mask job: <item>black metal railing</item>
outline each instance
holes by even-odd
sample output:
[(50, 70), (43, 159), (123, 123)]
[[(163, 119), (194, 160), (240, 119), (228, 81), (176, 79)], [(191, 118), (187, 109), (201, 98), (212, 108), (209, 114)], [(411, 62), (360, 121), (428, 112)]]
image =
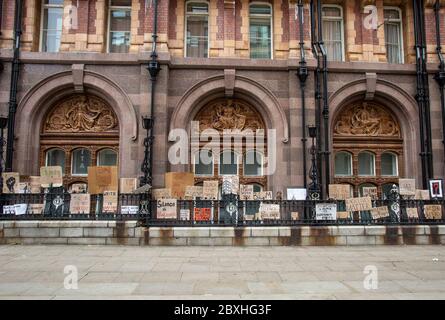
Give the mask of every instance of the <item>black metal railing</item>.
[[(401, 224), (445, 224), (444, 214), (445, 208), (445, 200), (435, 200), (427, 201), (402, 199), (397, 201), (383, 200), (373, 201), (373, 207), (387, 207), (389, 215), (384, 217), (376, 218), (371, 211), (346, 212), (345, 201), (296, 201), (274, 200), (241, 201), (234, 197), (224, 200), (178, 200), (166, 212), (159, 202), (155, 200), (148, 200), (147, 194), (119, 194), (114, 210), (107, 213), (104, 209), (104, 200), (102, 195), (90, 196), (89, 212), (74, 213), (70, 211), (71, 201), (71, 193), (61, 193), (29, 194), (2, 194), (0, 201), (0, 220), (137, 220), (148, 226), (287, 226), (310, 225), (378, 225)], [(322, 203), (336, 204), (338, 215), (336, 220), (316, 220), (316, 205)], [(439, 215), (433, 218), (425, 215), (425, 205), (433, 205), (440, 206)], [(275, 211), (267, 216), (260, 215), (260, 210), (266, 206), (274, 205)]]

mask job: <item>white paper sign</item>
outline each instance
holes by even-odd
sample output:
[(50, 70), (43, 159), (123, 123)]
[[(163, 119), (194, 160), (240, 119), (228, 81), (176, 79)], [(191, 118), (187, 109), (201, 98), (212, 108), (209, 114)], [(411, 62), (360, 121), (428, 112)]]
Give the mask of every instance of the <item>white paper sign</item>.
[(134, 215), (138, 213), (139, 209), (139, 207), (137, 206), (122, 206), (121, 209), (121, 214), (128, 215)]
[(307, 190), (302, 188), (288, 188), (287, 191), (287, 200), (298, 200), (296, 201), (306, 200), (307, 198)]
[(337, 205), (335, 204), (316, 204), (316, 220), (336, 220), (337, 218)]

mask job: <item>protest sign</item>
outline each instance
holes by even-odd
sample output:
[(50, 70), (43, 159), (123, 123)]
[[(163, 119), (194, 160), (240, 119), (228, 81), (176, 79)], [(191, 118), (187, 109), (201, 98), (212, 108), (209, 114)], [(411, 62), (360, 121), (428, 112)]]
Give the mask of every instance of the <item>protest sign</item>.
[(300, 216), (299, 212), (292, 212), (291, 215), (291, 220), (300, 220)]
[(268, 204), (262, 203), (260, 204), (259, 213), (262, 220), (276, 220), (280, 219), (280, 205), (276, 204)]
[(88, 190), (90, 194), (102, 194), (106, 190), (118, 190), (118, 180), (117, 167), (113, 166), (98, 166), (94, 167), (88, 167)]
[(351, 216), (350, 212), (344, 211), (338, 211), (337, 214), (337, 219), (346, 220), (346, 219), (350, 219), (351, 217)]
[(422, 200), (426, 201), (430, 200), (430, 194), (429, 190), (416, 190), (415, 196), (415, 200)]
[(329, 198), (336, 200), (345, 200), (351, 197), (351, 189), (350, 185), (346, 184), (330, 184), (329, 187)]
[(212, 181), (204, 181), (203, 184), (203, 199), (210, 200), (217, 200), (218, 198), (218, 181), (216, 180)]
[(139, 211), (139, 207), (137, 206), (122, 206), (121, 209), (121, 214), (124, 215), (137, 215)]
[(83, 183), (76, 183), (71, 186), (71, 193), (77, 194), (82, 193), (87, 193), (87, 184)]
[[(18, 187), (20, 182), (20, 178), (19, 173), (15, 172), (4, 172), (2, 173), (3, 181), (3, 190), (2, 188), (3, 193), (7, 194), (12, 193), (17, 193), (18, 191)], [(0, 161), (2, 161), (1, 158)]]
[(185, 190), (185, 192), (184, 199), (189, 200), (193, 200), (197, 198), (201, 198), (203, 195), (203, 187), (201, 186), (187, 186)]
[(253, 200), (254, 198), (254, 196), (253, 185), (240, 185), (240, 200), (244, 201), (245, 200)]
[(442, 206), (440, 205), (426, 205), (424, 206), (425, 218), (429, 220), (438, 220), (442, 219)]
[(307, 190), (303, 188), (287, 188), (287, 200), (292, 201), (292, 200), (299, 201), (306, 200), (307, 196)]
[(316, 220), (327, 220), (332, 221), (337, 219), (337, 208), (336, 204), (324, 203), (320, 204), (316, 204)]
[(372, 200), (378, 200), (378, 196), (377, 187), (363, 187), (362, 196), (365, 197), (371, 197)]
[(172, 190), (167, 188), (164, 188), (160, 189), (153, 189), (152, 192), (152, 198), (155, 200), (171, 198), (172, 196), (171, 191)]
[(190, 220), (190, 209), (180, 209), (180, 220), (182, 221), (186, 221)]
[(32, 215), (38, 214), (43, 214), (44, 204), (29, 204), (28, 207), (28, 214), (34, 214)]
[(60, 166), (45, 166), (40, 168), (40, 179), (41, 187), (45, 188), (54, 187), (61, 187), (63, 184), (63, 178), (62, 167)]
[(103, 205), (102, 212), (105, 213), (116, 213), (118, 205), (118, 192), (116, 191), (104, 191), (103, 196)]
[(273, 200), (273, 195), (272, 191), (262, 191), (260, 192), (254, 192), (254, 196), (253, 194), (254, 200)]
[(130, 194), (134, 192), (137, 188), (138, 180), (137, 178), (120, 178), (120, 182), (119, 189), (121, 194)]
[(408, 219), (418, 219), (419, 217), (417, 208), (406, 208), (407, 215)]
[(233, 194), (237, 195), (239, 192), (239, 177), (235, 175), (229, 175), (227, 176), (223, 176), (222, 189), (222, 194), (226, 195), (227, 194)]
[(89, 214), (90, 212), (90, 194), (78, 193), (80, 194), (71, 194), (70, 207), (70, 213), (73, 214)]
[(30, 188), (30, 192), (33, 194), (37, 194), (41, 193), (41, 181), (40, 176), (30, 176), (29, 178)]
[(211, 219), (211, 208), (194, 208), (194, 220), (197, 221), (210, 221)]
[(352, 212), (359, 211), (367, 211), (372, 210), (372, 202), (371, 197), (363, 197), (359, 198), (354, 198), (346, 199), (346, 211)]
[(175, 199), (160, 199), (158, 200), (157, 201), (157, 219), (176, 219), (177, 217), (177, 200)]
[(389, 210), (387, 206), (380, 206), (382, 207), (372, 208), (371, 213), (372, 218), (375, 220), (381, 219), (389, 217)]
[(184, 199), (186, 187), (194, 185), (194, 173), (180, 172), (169, 172), (165, 174), (165, 188), (171, 190), (171, 197), (178, 199)]
[(415, 179), (399, 179), (399, 194), (403, 196), (415, 196), (416, 192)]

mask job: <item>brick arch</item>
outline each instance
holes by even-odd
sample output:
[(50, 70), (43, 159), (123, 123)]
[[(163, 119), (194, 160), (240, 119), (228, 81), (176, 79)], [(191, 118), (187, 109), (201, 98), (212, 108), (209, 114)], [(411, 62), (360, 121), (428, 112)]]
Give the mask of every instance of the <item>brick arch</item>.
[[(73, 75), (71, 71), (67, 71), (55, 74), (41, 81), (31, 88), (20, 101), (17, 112), (21, 116), (16, 119), (16, 143), (15, 158), (21, 160), (16, 165), (15, 169), (24, 175), (31, 174), (37, 174), (39, 170), (38, 158), (40, 141), (40, 131), (42, 122), (48, 111), (55, 103), (79, 91), (75, 88), (73, 81)], [(119, 134), (120, 156), (119, 163), (130, 162), (134, 160), (122, 158), (131, 153), (131, 148), (137, 140), (138, 134), (138, 123), (136, 113), (133, 104), (128, 96), (121, 87), (111, 80), (100, 74), (85, 70), (83, 78), (83, 93), (90, 94), (96, 96), (107, 102), (116, 114), (119, 121)], [(131, 166), (120, 167), (121, 174), (128, 175), (132, 175), (132, 172), (125, 172), (131, 170)], [(134, 163), (134, 167), (137, 168), (137, 163)]]

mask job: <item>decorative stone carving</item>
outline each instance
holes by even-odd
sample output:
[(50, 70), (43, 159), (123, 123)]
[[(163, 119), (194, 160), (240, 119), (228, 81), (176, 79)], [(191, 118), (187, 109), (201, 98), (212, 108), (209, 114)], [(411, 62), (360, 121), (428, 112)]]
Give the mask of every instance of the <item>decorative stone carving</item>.
[(228, 130), (238, 130), (240, 131), (249, 129), (253, 131), (265, 128), (263, 121), (257, 112), (251, 107), (245, 103), (239, 100), (226, 99), (222, 99), (211, 103), (202, 109), (195, 118), (200, 124), (200, 130), (202, 131), (206, 129), (215, 129), (219, 131)]
[(46, 133), (58, 133), (107, 132), (118, 132), (118, 121), (116, 115), (110, 107), (100, 99), (92, 96), (80, 94), (82, 95), (75, 95), (57, 104), (51, 111), (47, 117), (45, 122), (43, 131)]
[(384, 108), (376, 104), (367, 102), (364, 102), (359, 104), (354, 104), (346, 108), (338, 117), (334, 129), (334, 134), (338, 136), (389, 137), (401, 137), (401, 133), (399, 125), (390, 113)]

